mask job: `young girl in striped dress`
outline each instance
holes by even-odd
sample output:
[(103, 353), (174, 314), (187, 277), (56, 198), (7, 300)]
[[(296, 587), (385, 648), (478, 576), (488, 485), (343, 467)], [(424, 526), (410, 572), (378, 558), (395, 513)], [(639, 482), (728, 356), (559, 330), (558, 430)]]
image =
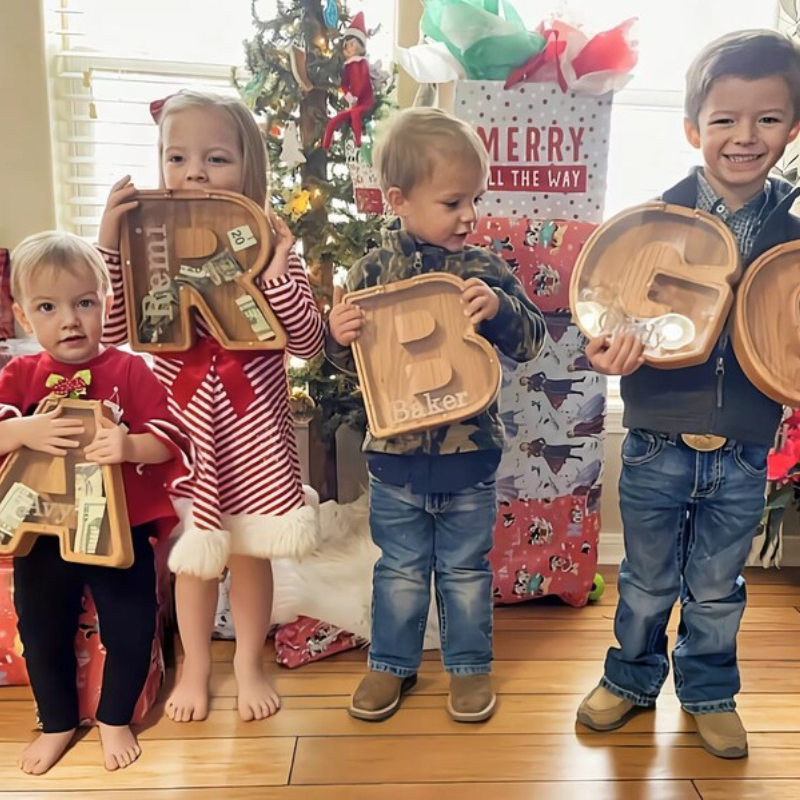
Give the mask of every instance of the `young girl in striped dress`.
[[(176, 574), (177, 615), (185, 657), (179, 679), (165, 710), (174, 721), (202, 720), (207, 716), (211, 665), (210, 643), (216, 607), (218, 580), (226, 565), (230, 572), (230, 600), (237, 638), (234, 662), (240, 714), (244, 720), (262, 719), (276, 712), (281, 700), (263, 672), (262, 653), (270, 622), (273, 586), (270, 558), (299, 557), (314, 549), (318, 541), (317, 499), (303, 493), (287, 390), (286, 353), (307, 359), (318, 353), (323, 341), (323, 321), (315, 303), (302, 261), (292, 250), (293, 240), (286, 223), (269, 214), (275, 234), (274, 256), (260, 277), (262, 291), (288, 335), (287, 350), (243, 352), (223, 350), (200, 319), (196, 326), (196, 344), (187, 352), (155, 355), (155, 373), (167, 389), (171, 409), (195, 440), (197, 455), (195, 478), (175, 497), (181, 524), (168, 564)], [(240, 192), (265, 208), (267, 193), (267, 162), (263, 138), (249, 110), (237, 99), (186, 91), (153, 106), (159, 128), (160, 184), (165, 189), (226, 190)], [(125, 314), (119, 253), (120, 220), (135, 205), (135, 189), (128, 175), (112, 187), (101, 224), (98, 245), (111, 271), (115, 301), (105, 333), (110, 344), (126, 339)]]

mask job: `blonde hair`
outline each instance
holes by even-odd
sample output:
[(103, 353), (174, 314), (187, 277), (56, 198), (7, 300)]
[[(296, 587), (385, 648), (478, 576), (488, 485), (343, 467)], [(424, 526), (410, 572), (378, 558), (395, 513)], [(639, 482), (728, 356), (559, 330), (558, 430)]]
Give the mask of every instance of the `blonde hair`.
[(171, 115), (187, 108), (219, 108), (228, 114), (238, 136), (242, 155), (244, 183), (242, 193), (255, 202), (262, 208), (266, 207), (268, 188), (268, 161), (264, 139), (250, 110), (237, 98), (190, 90), (184, 90), (167, 98), (158, 117), (159, 131), (158, 153), (159, 157), (159, 180), (162, 188), (165, 184), (163, 172), (163, 144), (162, 137), (165, 120)]
[(378, 174), (381, 187), (385, 194), (390, 187), (398, 187), (405, 195), (421, 181), (430, 178), (437, 163), (443, 158), (472, 160), (485, 175), (489, 170), (489, 158), (484, 144), (476, 132), (467, 123), (452, 116), (440, 109), (428, 107), (415, 107), (400, 111), (391, 117), (381, 130), (373, 154), (373, 162)]
[(96, 280), (100, 295), (104, 297), (111, 292), (111, 281), (108, 269), (101, 255), (93, 246), (74, 234), (57, 231), (45, 231), (27, 237), (13, 250), (10, 257), (11, 267), (11, 293), (17, 303), (22, 301), (31, 283), (46, 269), (59, 271), (66, 270), (74, 273), (87, 268)]

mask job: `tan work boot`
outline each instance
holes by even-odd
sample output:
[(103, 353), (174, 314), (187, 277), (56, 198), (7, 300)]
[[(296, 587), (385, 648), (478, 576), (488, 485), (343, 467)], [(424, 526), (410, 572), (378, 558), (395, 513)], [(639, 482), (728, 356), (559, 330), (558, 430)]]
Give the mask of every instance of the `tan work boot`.
[(702, 745), (709, 753), (720, 758), (729, 759), (736, 759), (746, 757), (748, 753), (747, 733), (736, 710), (704, 714), (692, 715), (695, 721)]
[(585, 698), (580, 705), (577, 714), (577, 721), (594, 731), (610, 731), (621, 727), (635, 715), (647, 709), (615, 695), (599, 684)]
[(403, 679), (386, 672), (370, 671), (362, 680), (353, 696), (348, 711), (350, 715), (356, 718), (369, 721), (382, 721), (393, 715), (399, 707), (402, 696), (413, 688), (417, 681), (417, 676), (413, 675)]
[(447, 705), (448, 712), (453, 720), (459, 722), (480, 722), (489, 719), (494, 713), (497, 697), (493, 690), (490, 674), (461, 675), (452, 674), (450, 678), (450, 692)]

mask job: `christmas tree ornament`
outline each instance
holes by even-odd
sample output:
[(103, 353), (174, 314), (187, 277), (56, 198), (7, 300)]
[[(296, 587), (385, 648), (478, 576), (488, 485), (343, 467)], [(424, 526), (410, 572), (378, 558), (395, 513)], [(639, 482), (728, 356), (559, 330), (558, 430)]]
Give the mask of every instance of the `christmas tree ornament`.
[(356, 146), (361, 147), (363, 116), (371, 111), (375, 101), (374, 86), (369, 63), (366, 57), (367, 32), (363, 12), (359, 12), (351, 21), (348, 27), (343, 30), (342, 45), (345, 61), (341, 78), (340, 89), (348, 105), (347, 109), (335, 115), (327, 124), (323, 139), (323, 148), (329, 149), (334, 131), (339, 127), (347, 124), (351, 126)]
[(307, 58), (305, 50), (297, 45), (293, 45), (289, 51), (290, 63), (292, 74), (303, 92), (310, 92), (314, 87), (308, 76), (307, 69)]
[(295, 121), (288, 121), (284, 130), (280, 157), (282, 162), (292, 168), (298, 165), (306, 162), (306, 157), (302, 151), (302, 147)]
[(384, 212), (384, 200), (377, 173), (371, 161), (371, 154), (366, 153), (366, 147), (357, 149), (352, 141), (348, 140), (345, 145), (345, 156), (353, 187), (355, 201), (357, 209), (360, 213), (378, 215)]
[(283, 209), (284, 213), (290, 216), (292, 220), (296, 221), (301, 217), (308, 212), (311, 206), (311, 192), (303, 188), (299, 188), (294, 190), (286, 190), (283, 194), (285, 202)]
[(336, 0), (324, 0), (324, 7), (323, 16), (325, 24), (329, 29), (333, 29), (337, 28), (339, 21), (339, 15)]

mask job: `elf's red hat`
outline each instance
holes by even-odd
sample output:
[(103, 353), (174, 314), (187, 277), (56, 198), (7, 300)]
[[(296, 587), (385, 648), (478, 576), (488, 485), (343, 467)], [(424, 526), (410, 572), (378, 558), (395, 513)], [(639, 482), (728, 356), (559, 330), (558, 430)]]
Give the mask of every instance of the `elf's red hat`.
[(349, 25), (343, 32), (343, 38), (349, 37), (353, 37), (359, 40), (364, 47), (366, 47), (367, 33), (363, 12), (358, 12), (352, 19)]

